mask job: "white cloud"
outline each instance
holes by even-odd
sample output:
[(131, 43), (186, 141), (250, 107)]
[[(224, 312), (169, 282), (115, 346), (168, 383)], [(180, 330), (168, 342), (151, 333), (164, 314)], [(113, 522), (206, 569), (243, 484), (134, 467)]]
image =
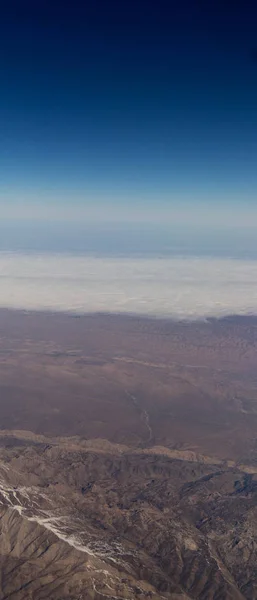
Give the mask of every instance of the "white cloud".
[(28, 255), (16, 253), (0, 253), (0, 306), (13, 308), (58, 310), (82, 312), (104, 311), (134, 313), (156, 315), (167, 315), (175, 317), (198, 318), (212, 315), (241, 314), (257, 313), (257, 261), (250, 261), (227, 259), (195, 258), (162, 258), (158, 259), (100, 258), (56, 254)]

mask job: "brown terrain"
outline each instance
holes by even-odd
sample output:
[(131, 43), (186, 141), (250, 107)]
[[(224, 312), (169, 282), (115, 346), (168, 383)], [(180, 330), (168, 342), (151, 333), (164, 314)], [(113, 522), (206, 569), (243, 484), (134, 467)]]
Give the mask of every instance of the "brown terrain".
[(130, 600), (161, 599), (182, 600), (257, 599), (257, 318), (236, 317), (193, 323), (104, 315), (75, 316), (62, 314), (30, 313), (0, 310), (0, 600)]

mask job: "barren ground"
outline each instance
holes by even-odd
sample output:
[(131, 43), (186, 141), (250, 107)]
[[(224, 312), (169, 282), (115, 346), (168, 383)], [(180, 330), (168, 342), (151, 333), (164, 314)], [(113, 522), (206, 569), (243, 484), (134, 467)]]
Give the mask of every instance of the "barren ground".
[(29, 313), (1, 310), (0, 315), (0, 490), (1, 512), (0, 531), (0, 599), (60, 600), (172, 598), (177, 599), (257, 599), (256, 579), (257, 539), (257, 319), (236, 317), (192, 323), (102, 315), (75, 316), (60, 314)]

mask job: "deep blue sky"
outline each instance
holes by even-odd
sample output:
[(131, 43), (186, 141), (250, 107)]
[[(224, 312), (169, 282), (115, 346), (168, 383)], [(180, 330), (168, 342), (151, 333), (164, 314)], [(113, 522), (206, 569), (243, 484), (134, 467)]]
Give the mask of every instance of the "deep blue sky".
[[(55, 206), (54, 218), (76, 214), (80, 219), (88, 217), (82, 210), (98, 211), (99, 219), (104, 221), (104, 209), (110, 219), (117, 209), (126, 221), (128, 209), (140, 204), (141, 216), (147, 211), (162, 209), (177, 211), (185, 205), (194, 214), (203, 204), (212, 216), (214, 208), (225, 204), (228, 211), (238, 212), (238, 224), (245, 209), (255, 211), (257, 194), (257, 2), (243, 2), (184, 0), (179, 3), (171, 1), (104, 1), (71, 2), (10, 0), (1, 10), (0, 36), (0, 191), (2, 216), (10, 217), (10, 207), (15, 207), (15, 216), (29, 218), (32, 205), (41, 219), (48, 214), (46, 207)], [(223, 212), (218, 212), (216, 217), (223, 225)]]

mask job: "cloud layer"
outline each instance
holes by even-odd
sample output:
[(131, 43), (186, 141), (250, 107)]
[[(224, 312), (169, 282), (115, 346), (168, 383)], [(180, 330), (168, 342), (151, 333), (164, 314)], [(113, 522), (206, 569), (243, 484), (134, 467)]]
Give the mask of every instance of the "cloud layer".
[(172, 316), (176, 318), (200, 318), (213, 315), (242, 314), (257, 313), (257, 261), (250, 261), (227, 259), (193, 258), (162, 258), (150, 259), (100, 258), (81, 256), (50, 254), (46, 255), (31, 255), (2, 252), (0, 256), (0, 306), (13, 308), (83, 312), (117, 312)]

